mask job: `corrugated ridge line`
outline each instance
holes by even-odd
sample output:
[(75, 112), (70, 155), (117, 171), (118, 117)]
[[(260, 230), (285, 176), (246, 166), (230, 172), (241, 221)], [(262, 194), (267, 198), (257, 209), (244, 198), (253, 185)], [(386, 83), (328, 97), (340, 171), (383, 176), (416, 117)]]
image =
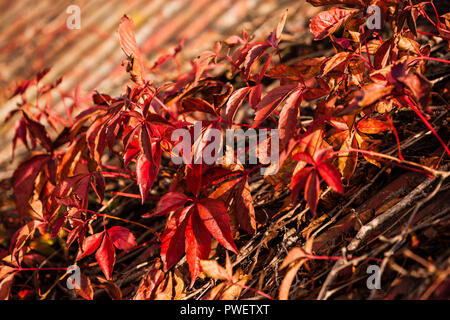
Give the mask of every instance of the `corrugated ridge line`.
[(32, 19), (40, 15), (42, 11), (49, 12), (46, 9), (46, 5), (44, 1), (37, 3), (38, 7), (31, 10), (25, 11), (25, 13), (11, 13), (5, 18), (4, 22), (6, 29), (2, 31), (0, 39), (2, 39), (2, 42), (0, 42), (0, 46), (8, 45), (12, 38), (16, 36), (20, 33), (25, 33), (25, 29), (29, 28), (30, 26), (29, 24)]
[[(77, 63), (81, 54), (89, 51), (89, 46), (94, 46), (98, 40), (98, 36), (92, 33), (85, 33), (83, 38), (83, 33), (77, 30), (69, 30), (68, 35), (73, 34), (73, 38), (60, 47), (58, 51), (47, 57), (48, 64), (52, 62), (52, 73), (55, 78), (60, 76), (67, 70)], [(98, 14), (96, 13), (92, 20), (93, 24), (99, 17), (107, 17), (110, 5), (113, 6), (117, 3), (112, 1), (108, 5), (101, 8)], [(108, 24), (108, 20), (102, 20), (102, 25), (107, 27), (106, 28), (111, 31), (114, 27), (114, 18), (109, 20), (109, 26)], [(24, 64), (23, 58), (21, 61), (17, 61), (13, 68), (16, 68), (12, 71), (17, 72), (17, 65), (20, 66)], [(69, 50), (73, 50), (70, 55), (64, 54)], [(63, 43), (68, 40), (62, 38)], [(50, 74), (48, 78), (52, 77)], [(61, 14), (65, 14), (65, 11)]]
[[(103, 21), (106, 16), (110, 15), (109, 10), (110, 7), (116, 4), (112, 1), (108, 1), (106, 5), (101, 7), (99, 10), (91, 10), (91, 7), (96, 7), (98, 4), (94, 1), (90, 3), (93, 6), (88, 6), (82, 9), (82, 12), (86, 12), (91, 14), (82, 13), (82, 20), (81, 31), (75, 31), (67, 30), (65, 36), (60, 36), (57, 40), (52, 43), (53, 47), (50, 48), (51, 54), (47, 58), (48, 61), (54, 61), (60, 54), (64, 54), (67, 50), (71, 49), (70, 50), (81, 42), (84, 35), (89, 35), (90, 31), (98, 22), (98, 20)], [(66, 15), (64, 11), (64, 20), (65, 22)]]
[[(104, 42), (97, 52), (95, 59), (90, 62), (88, 67), (79, 68), (80, 74), (78, 74), (75, 80), (79, 81), (83, 80), (83, 87), (87, 90), (92, 90), (97, 88), (96, 85), (104, 80), (113, 81), (112, 77), (108, 77), (109, 74), (119, 67), (121, 62), (126, 57), (120, 47), (119, 41), (116, 36), (116, 32), (114, 28), (113, 37)], [(150, 18), (163, 7), (165, 1), (159, 1), (157, 2), (153, 1), (152, 6), (148, 6), (144, 11), (140, 12), (150, 23), (144, 24), (152, 29), (157, 26), (157, 22)], [(95, 72), (89, 73), (89, 69), (95, 66)], [(117, 20), (116, 29), (118, 26), (118, 22)]]
[[(200, 10), (202, 9), (202, 5), (206, 5), (209, 0), (200, 0), (195, 2), (197, 6), (192, 6), (188, 2), (186, 10), (179, 9), (174, 17), (173, 15), (169, 20), (164, 22), (165, 27), (170, 26), (168, 29), (160, 29), (147, 38), (146, 42), (140, 46), (143, 53), (145, 53), (152, 50), (150, 44), (159, 37), (162, 37), (160, 44), (162, 46), (167, 46), (167, 40), (174, 36), (177, 31), (183, 28), (183, 22), (188, 21)], [(120, 66), (120, 62), (125, 58), (122, 52), (119, 52), (117, 61), (113, 64), (109, 70), (105, 66), (103, 75), (95, 74), (91, 81), (86, 82), (86, 88), (97, 88), (102, 91), (109, 89), (115, 89), (127, 82), (128, 76), (125, 72), (120, 72), (124, 69)], [(106, 79), (105, 77), (109, 72), (115, 77), (107, 78), (107, 86), (103, 85)], [(142, 27), (136, 31), (139, 37)], [(108, 90), (109, 93), (116, 94), (115, 90)], [(162, 30), (163, 30), (167, 33), (162, 36)]]
[[(123, 85), (127, 83), (129, 76), (123, 72), (116, 77), (110, 88), (109, 93), (116, 93), (120, 92)], [(170, 42), (165, 42), (164, 45), (166, 47), (173, 47), (177, 45), (180, 39), (175, 36), (175, 37), (167, 40)], [(145, 56), (147, 61), (151, 61), (159, 56), (159, 54), (155, 54), (151, 52)], [(187, 64), (182, 64), (182, 69), (185, 71), (191, 68), (189, 63), (185, 63)], [(183, 61), (188, 62), (194, 56), (190, 56), (186, 58)], [(186, 45), (187, 47), (191, 39), (187, 39)], [(186, 51), (186, 47), (181, 51), (182, 56), (185, 51)], [(231, 6), (227, 11), (232, 10)], [(184, 28), (186, 29), (190, 26), (186, 26)], [(100, 82), (97, 86), (101, 86)], [(219, 39), (213, 39), (216, 40), (221, 40)], [(257, 2), (257, 0), (252, 2)], [(239, 0), (235, 2), (240, 2)], [(199, 52), (195, 53), (198, 54)], [(202, 50), (197, 50), (200, 51)]]
[[(28, 21), (23, 18), (23, 12), (25, 7), (29, 6), (29, 1), (16, 1), (15, 4), (18, 4), (5, 11), (3, 16), (1, 17), (1, 21), (0, 26), (2, 29), (2, 32), (0, 34), (0, 39), (4, 38), (7, 39), (11, 33), (15, 31), (15, 28), (21, 27), (22, 23)], [(26, 14), (30, 15), (34, 12), (28, 10)], [(16, 16), (20, 16), (19, 20)], [(16, 26), (13, 24), (16, 23)]]
[(11, 75), (17, 74), (28, 75), (32, 69), (28, 67), (28, 62), (31, 58), (37, 60), (36, 57), (39, 54), (38, 49), (45, 49), (42, 45), (45, 38), (43, 34), (46, 30), (46, 16), (52, 16), (54, 12), (59, 12), (66, 8), (63, 6), (60, 7), (56, 6), (49, 10), (44, 6), (43, 8), (44, 14), (35, 10), (34, 12), (37, 16), (35, 19), (34, 15), (27, 24), (24, 30), (17, 30), (25, 35), (18, 39), (18, 43), (22, 45), (22, 50), (13, 52), (14, 57), (9, 68)]

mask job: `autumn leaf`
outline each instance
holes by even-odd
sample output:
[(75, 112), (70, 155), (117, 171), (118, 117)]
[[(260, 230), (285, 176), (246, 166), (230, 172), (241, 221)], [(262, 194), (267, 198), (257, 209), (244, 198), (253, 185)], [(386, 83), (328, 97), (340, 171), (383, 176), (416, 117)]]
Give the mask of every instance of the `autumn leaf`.
[(118, 32), (121, 46), (123, 50), (129, 59), (127, 69), (131, 77), (134, 82), (140, 85), (144, 84), (145, 80), (145, 75), (144, 66), (141, 54), (135, 38), (135, 33), (133, 23), (131, 19), (124, 14), (120, 21)]
[(10, 273), (3, 277), (0, 277), (0, 300), (7, 300), (9, 299), (10, 291), (12, 287), (14, 280), (15, 273)]
[(87, 300), (93, 300), (94, 296), (94, 292), (92, 284), (90, 280), (87, 276), (82, 273), (80, 275), (80, 286), (78, 287), (74, 285), (74, 290), (78, 295)]
[(157, 169), (153, 163), (149, 161), (145, 154), (139, 154), (136, 164), (136, 175), (142, 200), (141, 200), (143, 204), (147, 197), (150, 190), (156, 178), (157, 174)]
[(250, 74), (251, 68), (256, 60), (261, 57), (266, 50), (266, 49), (270, 47), (271, 46), (264, 42), (260, 42), (262, 43), (258, 43), (252, 44), (245, 58), (244, 63), (244, 76), (248, 78)]
[(320, 175), (324, 180), (332, 189), (341, 194), (345, 191), (342, 184), (340, 175), (336, 168), (334, 166), (327, 162), (322, 162), (317, 165), (317, 169)]
[[(198, 214), (193, 213), (189, 216), (186, 227), (186, 257), (191, 275), (191, 288), (195, 281), (201, 270), (200, 264), (200, 260), (204, 260), (208, 258), (211, 248), (211, 238), (210, 231), (206, 228)], [(195, 208), (192, 210), (196, 210)]]
[(331, 57), (324, 61), (321, 67), (322, 67), (322, 76), (326, 75), (333, 70), (341, 66), (349, 63), (352, 56), (353, 55), (349, 52), (339, 52)]
[(355, 136), (351, 135), (352, 136), (347, 137), (344, 143), (343, 142), (339, 151), (338, 166), (341, 173), (347, 184), (349, 183), (351, 177), (355, 171), (358, 160), (358, 154), (355, 152), (347, 152), (351, 148), (358, 148), (357, 140)]
[(13, 177), (14, 196), (18, 211), (23, 216), (25, 215), (29, 206), (28, 202), (32, 194), (34, 189), (34, 185), (36, 178), (41, 170), (43, 170), (46, 163), (50, 162), (51, 157), (47, 155), (37, 155), (22, 163), (15, 171)]
[(214, 199), (206, 198), (201, 200), (197, 205), (199, 215), (203, 224), (208, 230), (223, 246), (234, 253), (238, 254), (238, 251), (236, 247), (230, 230), (229, 217), (227, 213), (227, 209), (222, 202)]
[(156, 209), (153, 213), (146, 214), (141, 217), (146, 218), (156, 216), (161, 216), (171, 212), (179, 208), (184, 206), (184, 204), (190, 199), (184, 193), (176, 192), (170, 192), (161, 197), (160, 201), (158, 201)]
[(366, 118), (361, 120), (360, 120), (357, 125), (357, 130), (363, 133), (370, 134), (377, 134), (381, 132), (386, 131), (391, 129), (390, 125), (380, 120), (372, 118)]
[(113, 243), (110, 238), (106, 233), (103, 240), (103, 241), (96, 253), (95, 256), (99, 265), (107, 280), (111, 279), (114, 265), (115, 261), (115, 252), (114, 248)]
[(161, 237), (161, 259), (164, 264), (164, 270), (165, 272), (178, 262), (181, 258), (185, 252), (186, 226), (187, 222), (186, 217), (192, 208), (192, 205), (185, 208), (178, 210), (168, 221), (165, 229)]
[(307, 167), (300, 170), (292, 177), (290, 186), (293, 201), (296, 200), (298, 192), (304, 189), (304, 198), (307, 202), (313, 215), (316, 216), (316, 209), (320, 194), (320, 185), (319, 174), (331, 188), (337, 192), (342, 194), (344, 190), (339, 172), (334, 166), (327, 162), (329, 157), (328, 153), (329, 149), (321, 149), (316, 151), (313, 158), (310, 154), (303, 152), (299, 152), (294, 155), (294, 159), (298, 161), (303, 161), (313, 166), (314, 167)]
[(250, 89), (249, 87), (244, 87), (233, 92), (226, 104), (225, 113), (225, 117), (230, 125), (233, 120), (236, 112), (239, 107), (240, 107), (248, 93), (249, 93)]
[(298, 89), (289, 94), (289, 95), (286, 99), (283, 107), (280, 113), (278, 125), (279, 133), (279, 140), (280, 150), (284, 149), (287, 145), (290, 139), (293, 137), (297, 127), (298, 117), (300, 106), (302, 99), (303, 89)]
[(226, 270), (215, 261), (211, 260), (201, 260), (200, 263), (202, 271), (209, 277), (213, 279), (220, 280), (229, 280)]
[(314, 16), (311, 20), (310, 26), (310, 30), (314, 36), (314, 40), (320, 40), (332, 34), (339, 28), (348, 20), (360, 11), (356, 9), (344, 9), (335, 7), (319, 13)]
[(107, 232), (113, 244), (117, 249), (124, 250), (129, 250), (137, 245), (136, 244), (136, 243), (134, 235), (130, 232), (130, 230), (124, 227), (118, 226), (114, 226), (107, 230)]
[(277, 26), (268, 37), (267, 41), (273, 48), (277, 48), (279, 43), (281, 39), (282, 32), (286, 22), (288, 9), (283, 14)]
[(371, 83), (366, 85), (359, 90), (355, 92), (354, 96), (350, 102), (347, 107), (337, 112), (336, 116), (340, 116), (358, 113), (360, 111), (365, 107), (370, 105), (389, 95), (394, 90), (394, 86), (386, 83)]
[(23, 254), (26, 249), (26, 244), (34, 235), (36, 230), (40, 227), (45, 226), (45, 222), (43, 222), (36, 220), (32, 220), (17, 230), (13, 235), (11, 241), (10, 247), (11, 255), (15, 260), (15, 261), (19, 267), (23, 258)]
[(177, 210), (167, 223), (166, 228), (161, 237), (161, 259), (164, 264), (164, 270), (166, 271), (179, 261), (185, 251), (191, 275), (191, 287), (200, 272), (200, 266), (199, 261), (207, 259), (211, 249), (211, 237), (214, 236), (225, 248), (238, 254), (238, 252), (231, 233), (229, 218), (226, 208), (222, 202), (218, 200), (209, 198), (202, 198), (191, 205), (182, 209)]
[(103, 238), (104, 233), (100, 232), (90, 236), (84, 239), (83, 244), (79, 251), (76, 259), (77, 261), (87, 256), (92, 254), (97, 250), (101, 243)]
[(297, 88), (297, 85), (286, 85), (284, 86), (277, 87), (268, 92), (262, 99), (256, 108), (255, 119), (252, 127), (256, 127), (260, 125), (272, 112), (274, 110), (278, 107), (293, 90)]

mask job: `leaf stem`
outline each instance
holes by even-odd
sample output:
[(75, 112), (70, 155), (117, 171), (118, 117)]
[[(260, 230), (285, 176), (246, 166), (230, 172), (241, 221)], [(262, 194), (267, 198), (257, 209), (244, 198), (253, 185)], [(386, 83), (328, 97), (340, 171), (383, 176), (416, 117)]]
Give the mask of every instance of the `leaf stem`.
[(404, 95), (403, 98), (406, 102), (413, 110), (425, 124), (429, 129), (435, 136), (439, 141), (444, 148), (444, 149), (450, 157), (450, 150), (428, 121), (407, 95)]

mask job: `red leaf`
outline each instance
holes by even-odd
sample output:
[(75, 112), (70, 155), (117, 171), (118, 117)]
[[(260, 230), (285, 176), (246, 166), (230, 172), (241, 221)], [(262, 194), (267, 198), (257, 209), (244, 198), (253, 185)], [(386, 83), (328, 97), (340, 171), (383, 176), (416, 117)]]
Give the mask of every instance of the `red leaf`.
[(128, 57), (132, 59), (131, 64), (133, 69), (130, 71), (133, 81), (139, 84), (143, 84), (145, 78), (144, 67), (142, 57), (138, 46), (135, 38), (135, 34), (133, 22), (125, 15), (121, 18), (118, 31), (121, 47)]
[(320, 175), (324, 180), (332, 189), (341, 194), (345, 191), (342, 184), (341, 177), (339, 172), (334, 166), (329, 163), (325, 162), (320, 162), (322, 163), (318, 164), (317, 169)]
[(115, 250), (112, 242), (109, 236), (106, 234), (100, 247), (97, 251), (95, 255), (97, 261), (106, 278), (110, 281), (112, 274), (115, 261)]
[(97, 196), (99, 196), (100, 203), (101, 202), (102, 202), (104, 197), (105, 189), (105, 181), (103, 175), (99, 172), (94, 172), (92, 175), (92, 176), (94, 180), (92, 184), (92, 186)]
[(240, 227), (241, 228), (250, 234), (254, 234), (256, 230), (255, 209), (254, 211), (253, 201), (247, 177), (228, 181), (220, 185), (209, 197), (213, 199), (217, 199), (222, 201), (229, 204), (232, 199), (231, 215), (233, 213)]
[(64, 216), (59, 218), (53, 223), (51, 231), (51, 237), (52, 239), (55, 238), (58, 233), (64, 224), (65, 222), (65, 218)]
[(252, 127), (257, 127), (270, 115), (273, 110), (277, 108), (280, 103), (287, 97), (289, 93), (297, 87), (297, 85), (286, 85), (277, 87), (266, 94), (262, 99), (256, 108), (255, 120)]
[(178, 209), (184, 205), (189, 199), (185, 194), (177, 192), (171, 192), (164, 195), (158, 202), (154, 213), (148, 214), (143, 215), (142, 217), (146, 217), (161, 216)]
[(200, 200), (197, 206), (199, 215), (203, 224), (214, 237), (226, 248), (234, 253), (239, 254), (235, 244), (232, 236), (230, 227), (229, 218), (226, 207), (221, 201), (213, 199), (208, 198)]
[(371, 118), (366, 118), (358, 122), (357, 127), (358, 131), (368, 134), (377, 134), (383, 131), (389, 130), (391, 129), (389, 125), (383, 121)]
[(306, 181), (305, 188), (305, 200), (306, 200), (308, 204), (310, 209), (314, 216), (316, 215), (316, 210), (320, 192), (320, 183), (319, 178), (316, 172), (312, 171), (310, 175), (308, 177)]
[(255, 110), (261, 99), (262, 85), (261, 83), (253, 87), (251, 87), (251, 92), (250, 90), (249, 98), (250, 106)]
[(41, 145), (44, 148), (48, 151), (52, 151), (52, 143), (46, 130), (44, 126), (40, 123), (32, 119), (26, 112), (22, 110), (23, 112), (24, 118), (26, 119), (27, 123), (27, 128), (28, 128), (30, 132), (32, 137), (38, 141)]
[(294, 67), (281, 64), (279, 65), (274, 67), (266, 73), (266, 76), (271, 78), (274, 79), (285, 79), (299, 81), (302, 79), (299, 69)]
[(402, 83), (409, 89), (410, 89), (414, 96), (423, 108), (424, 108), (429, 104), (430, 96), (432, 85), (429, 80), (422, 75), (418, 73), (412, 73), (408, 74), (404, 76), (398, 77), (396, 80)]
[(282, 32), (284, 28), (285, 23), (287, 18), (287, 14), (288, 10), (286, 10), (282, 16), (277, 26), (273, 32), (269, 35), (268, 40), (268, 44), (269, 42), (271, 46), (275, 48), (277, 47), (281, 38)]
[(123, 156), (124, 160), (124, 168), (126, 168), (134, 157), (139, 153), (140, 149), (139, 145), (138, 144), (138, 140), (136, 139), (129, 144), (125, 151)]
[(92, 99), (94, 103), (94, 104), (101, 105), (108, 105), (108, 103), (112, 100), (111, 96), (110, 96), (106, 94), (99, 93), (95, 93), (92, 95)]
[(110, 228), (107, 232), (113, 244), (117, 249), (124, 250), (128, 250), (136, 246), (137, 245), (133, 234), (127, 228), (119, 226), (115, 226)]
[(43, 168), (43, 166), (52, 158), (47, 155), (38, 155), (22, 163), (15, 171), (13, 177), (14, 196), (18, 212), (23, 216), (26, 212), (26, 208), (29, 207), (28, 201), (30, 198), (33, 192), (35, 180), (38, 174)]
[(246, 77), (248, 77), (250, 73), (253, 63), (264, 53), (266, 49), (270, 47), (268, 44), (264, 43), (254, 43), (248, 52), (245, 59), (244, 64), (244, 73)]
[(21, 140), (22, 142), (28, 150), (30, 150), (28, 144), (26, 136), (27, 136), (27, 127), (26, 120), (22, 119), (16, 123), (15, 128), (15, 134), (13, 138), (12, 155), (13, 160), (14, 158), (14, 154), (17, 142), (17, 140)]
[(293, 137), (296, 129), (297, 124), (298, 112), (302, 99), (302, 89), (299, 89), (292, 92), (287, 99), (280, 113), (279, 120), (278, 128), (280, 131), (279, 141), (281, 151), (288, 145), (289, 139)]
[(312, 167), (308, 167), (303, 169), (298, 172), (292, 177), (290, 185), (292, 200), (294, 202), (296, 201), (299, 192), (304, 189), (307, 179), (313, 169)]
[(25, 249), (24, 246), (28, 240), (32, 238), (34, 234), (36, 229), (40, 227), (43, 223), (37, 220), (32, 220), (22, 227), (16, 231), (12, 237), (11, 242), (10, 250), (11, 252), (11, 256), (15, 258), (18, 266), (20, 264), (22, 257), (21, 253), (22, 249)]
[(366, 85), (357, 91), (355, 92), (354, 96), (347, 107), (337, 113), (336, 116), (339, 116), (357, 113), (365, 107), (370, 105), (380, 100), (384, 97), (388, 95), (393, 91), (394, 87), (393, 85), (388, 85), (387, 81), (382, 83), (371, 83)]
[(136, 172), (137, 182), (139, 186), (140, 192), (142, 199), (142, 204), (147, 197), (150, 190), (156, 178), (158, 170), (154, 164), (150, 161), (147, 158), (144, 154), (140, 154), (137, 160), (136, 167)]
[(147, 160), (152, 161), (152, 144), (150, 136), (147, 128), (144, 124), (141, 128), (139, 138), (139, 143), (141, 150), (141, 151), (147, 158)]
[(298, 161), (303, 161), (309, 164), (313, 165), (315, 164), (315, 160), (313, 158), (309, 153), (305, 152), (299, 152), (295, 154), (294, 153), (293, 158)]
[[(202, 164), (193, 164), (186, 167), (186, 181), (188, 189), (191, 192), (195, 195), (197, 195), (200, 190), (202, 183)], [(195, 156), (195, 152), (193, 152), (193, 156)], [(200, 148), (201, 152), (204, 150)]]
[(80, 249), (79, 251), (76, 259), (77, 261), (81, 259), (86, 256), (91, 255), (100, 246), (104, 232), (100, 232), (86, 238), (83, 242), (82, 250)]
[(212, 105), (211, 105), (207, 102), (201, 99), (187, 97), (189, 98), (184, 98), (181, 105), (182, 107), (180, 113), (191, 112), (196, 111), (203, 112), (211, 114), (215, 116), (217, 116), (217, 114)]
[(80, 287), (78, 287), (74, 286), (74, 288), (75, 292), (83, 298), (87, 300), (93, 300), (94, 296), (94, 291), (90, 280), (88, 277), (81, 273), (80, 276)]
[(234, 118), (235, 114), (237, 110), (241, 105), (251, 88), (247, 87), (244, 87), (233, 92), (226, 104), (225, 112), (225, 116), (226, 122), (227, 120), (230, 125)]
[(208, 231), (202, 223), (198, 215), (196, 214), (191, 214), (189, 218), (187, 223), (185, 236), (186, 236), (185, 244), (186, 248), (186, 256), (190, 271), (191, 275), (191, 288), (193, 285), (195, 280), (200, 272), (201, 268), (200, 264), (200, 260), (204, 260), (208, 259), (211, 248), (211, 236)]
[(256, 222), (255, 213), (252, 196), (250, 190), (248, 179), (243, 179), (240, 184), (239, 188), (236, 192), (236, 195), (234, 199), (235, 203), (235, 214), (238, 221), (240, 227), (250, 234), (254, 234), (256, 230)]
[(321, 66), (322, 70), (322, 76), (326, 75), (331, 71), (339, 67), (344, 64), (348, 64), (352, 55), (350, 52), (340, 52), (325, 60), (324, 62)]
[(377, 69), (381, 69), (388, 65), (391, 58), (392, 60), (393, 58), (393, 49), (395, 46), (395, 41), (394, 43), (395, 38), (390, 38), (392, 39), (387, 40), (380, 45), (375, 54), (374, 59), (374, 67)]
[(1, 279), (0, 280), (0, 300), (8, 300), (9, 298), (10, 291), (13, 284), (14, 280), (15, 273), (12, 273)]
[(174, 214), (172, 218), (167, 221), (166, 228), (161, 237), (161, 259), (164, 264), (164, 270), (165, 272), (178, 262), (185, 252), (185, 234), (187, 221), (186, 216), (191, 213), (189, 212), (192, 208), (192, 205), (181, 210)]
[(334, 7), (326, 11), (323, 11), (314, 16), (311, 20), (310, 26), (310, 30), (314, 36), (314, 40), (319, 40), (323, 39), (333, 33), (344, 23), (350, 18), (358, 12), (360, 11), (356, 9), (343, 9)]

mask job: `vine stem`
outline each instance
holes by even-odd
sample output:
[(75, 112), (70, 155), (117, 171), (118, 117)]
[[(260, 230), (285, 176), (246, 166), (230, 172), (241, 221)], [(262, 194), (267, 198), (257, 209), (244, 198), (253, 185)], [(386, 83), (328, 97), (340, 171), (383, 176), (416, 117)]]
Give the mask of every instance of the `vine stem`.
[(157, 236), (158, 240), (160, 240), (159, 234), (151, 228), (147, 226), (137, 222), (111, 215), (100, 213), (86, 209), (81, 209), (79, 210), (89, 212), (95, 215), (101, 216), (105, 218), (108, 218), (118, 220), (127, 223), (133, 224), (144, 228), (150, 231)]
[(394, 135), (396, 139), (398, 152), (398, 155), (401, 160), (404, 160), (401, 150), (400, 141), (397, 130), (396, 130), (392, 120), (390, 116), (389, 117), (388, 113), (386, 117), (393, 131)]
[(241, 288), (249, 290), (258, 294), (266, 298), (271, 300), (275, 300), (274, 298), (267, 294), (261, 291), (239, 283), (235, 282), (228, 281), (231, 285), (235, 285), (241, 287)]
[[(382, 158), (395, 162), (395, 163), (407, 165), (413, 167), (418, 168), (432, 175), (433, 176), (440, 176), (446, 179), (449, 175), (450, 177), (450, 172), (448, 171), (443, 171), (434, 169), (417, 163), (405, 160), (404, 160), (380, 153), (372, 151), (351, 148), (347, 150), (345, 150), (345, 153), (352, 152), (354, 152), (368, 155), (369, 156), (375, 157)], [(342, 151), (335, 151), (337, 152), (333, 152), (334, 154), (338, 154)]]
[[(312, 260), (335, 260), (333, 261), (341, 260), (345, 259), (350, 260), (360, 259), (360, 257), (350, 257), (346, 258), (341, 256), (319, 256), (308, 254), (306, 254), (304, 258)], [(371, 261), (376, 261), (381, 262), (382, 260), (383, 259), (372, 257), (367, 257), (366, 260)]]
[(18, 267), (20, 268), (15, 268), (13, 269), (17, 272), (22, 271), (67, 271), (67, 268), (63, 267), (50, 267), (38, 268), (40, 267), (32, 268), (26, 268)]
[(405, 101), (413, 110), (425, 124), (435, 136), (439, 141), (444, 148), (444, 149), (450, 157), (450, 150), (428, 121), (423, 115), (420, 111), (411, 100), (408, 95), (404, 95), (403, 98)]
[(444, 39), (446, 39), (446, 38), (440, 35), (435, 34), (431, 33), (418, 30), (417, 29), (417, 33), (430, 36), (437, 37)]
[(151, 228), (140, 223), (126, 219), (106, 214), (96, 213), (97, 215), (112, 219), (118, 220), (124, 222), (136, 225), (144, 228), (152, 232), (153, 233), (160, 239), (158, 233)]
[(417, 60), (427, 60), (439, 62), (450, 64), (450, 61), (448, 60), (436, 58), (424, 56), (420, 56), (420, 57), (413, 58), (412, 61), (415, 62)]

